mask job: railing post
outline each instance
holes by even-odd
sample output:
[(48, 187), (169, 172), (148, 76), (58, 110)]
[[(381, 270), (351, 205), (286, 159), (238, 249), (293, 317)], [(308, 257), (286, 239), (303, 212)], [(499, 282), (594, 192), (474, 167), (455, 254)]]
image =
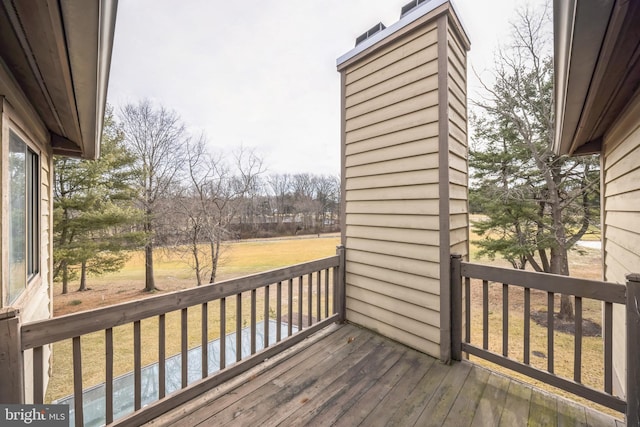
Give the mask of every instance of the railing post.
[(339, 266), (336, 271), (336, 277), (334, 278), (335, 284), (335, 290), (334, 295), (336, 307), (336, 311), (339, 315), (340, 322), (344, 322), (346, 319), (346, 300), (345, 279), (346, 273), (345, 269), (346, 263), (345, 248), (343, 244), (336, 247), (336, 253), (339, 257)]
[(462, 256), (458, 254), (452, 254), (450, 262), (451, 274), (450, 273), (451, 296), (451, 354), (452, 360), (461, 360), (462, 356), (461, 346), (462, 340), (462, 283), (461, 266)]
[(627, 279), (626, 310), (626, 321), (627, 325), (626, 336), (627, 349), (626, 358), (626, 395), (627, 399), (626, 426), (640, 426), (640, 369), (638, 356), (640, 353), (640, 328), (640, 274), (630, 274), (625, 278)]
[(20, 404), (24, 403), (23, 356), (21, 349), (20, 332), (20, 323), (19, 310), (14, 308), (9, 307), (0, 309), (0, 379), (0, 403), (7, 404)]

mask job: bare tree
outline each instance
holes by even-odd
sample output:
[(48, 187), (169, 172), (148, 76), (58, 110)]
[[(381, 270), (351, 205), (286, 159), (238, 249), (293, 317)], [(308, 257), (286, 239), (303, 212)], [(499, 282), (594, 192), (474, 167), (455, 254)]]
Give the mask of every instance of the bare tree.
[(127, 104), (120, 111), (120, 117), (127, 146), (136, 158), (135, 164), (137, 181), (140, 191), (139, 201), (144, 212), (143, 229), (146, 235), (145, 250), (145, 291), (152, 291), (156, 289), (154, 277), (153, 260), (155, 216), (162, 215), (159, 208), (161, 200), (168, 192), (172, 184), (176, 183), (184, 161), (185, 153), (185, 145), (187, 138), (185, 127), (177, 113), (168, 110), (161, 105), (157, 106), (148, 100), (143, 100), (136, 104)]
[(253, 227), (255, 224), (256, 216), (263, 210), (257, 205), (263, 193), (263, 183), (261, 177), (264, 171), (263, 160), (253, 149), (248, 149), (243, 146), (239, 146), (233, 153), (234, 168), (235, 174), (232, 184), (235, 194), (234, 204), (239, 215), (241, 229), (243, 224)]
[(267, 182), (275, 201), (274, 205), (276, 217), (278, 224), (282, 224), (285, 216), (291, 214), (293, 210), (291, 199), (291, 193), (292, 189), (291, 184), (292, 179), (290, 174), (272, 174), (267, 178)]
[[(176, 200), (185, 223), (182, 227), (184, 238), (179, 244), (185, 244), (191, 256), (198, 286), (204, 283), (203, 276), (209, 273), (208, 283), (214, 283), (223, 251), (222, 242), (232, 237), (230, 226), (249, 195), (258, 193), (259, 176), (262, 172), (262, 159), (251, 150), (240, 148), (233, 154), (234, 160), (232, 168), (221, 154), (214, 155), (206, 149), (206, 138), (202, 135), (198, 140), (187, 144), (187, 159), (185, 168), (188, 175), (179, 196)], [(208, 245), (208, 251), (203, 250), (201, 245)]]
[(316, 214), (316, 220), (318, 224), (318, 228), (322, 230), (338, 211), (339, 206), (340, 186), (340, 180), (338, 177), (330, 175), (319, 175), (314, 177), (313, 181), (315, 188), (315, 192), (316, 206), (318, 210)]

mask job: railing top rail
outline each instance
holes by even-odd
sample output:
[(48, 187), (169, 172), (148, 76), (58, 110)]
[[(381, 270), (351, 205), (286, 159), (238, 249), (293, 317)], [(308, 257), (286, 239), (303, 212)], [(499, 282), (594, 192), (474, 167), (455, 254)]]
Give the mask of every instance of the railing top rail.
[(626, 286), (618, 284), (559, 275), (488, 266), (466, 262), (461, 262), (462, 276), (534, 289), (591, 299), (620, 304), (626, 304)]
[(21, 338), (23, 350), (36, 347), (129, 323), (151, 317), (226, 297), (318, 271), (339, 266), (339, 255), (242, 277), (219, 282), (213, 285), (207, 285), (195, 288), (173, 292), (136, 301), (127, 302), (94, 310), (90, 310), (58, 317), (26, 323), (21, 326)]

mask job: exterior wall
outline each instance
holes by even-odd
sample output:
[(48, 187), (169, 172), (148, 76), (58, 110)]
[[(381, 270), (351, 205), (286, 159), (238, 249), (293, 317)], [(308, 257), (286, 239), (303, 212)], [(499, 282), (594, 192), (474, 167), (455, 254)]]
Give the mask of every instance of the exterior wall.
[[(604, 280), (621, 284), (625, 283), (627, 274), (640, 272), (640, 92), (637, 92), (630, 104), (618, 120), (605, 136), (602, 158), (602, 194), (603, 200), (602, 213)], [(625, 320), (625, 307), (615, 305), (613, 315), (614, 323), (613, 336), (614, 392), (625, 393), (625, 357), (626, 353)]]
[(448, 139), (449, 169), (448, 173), (449, 191), (449, 213), (450, 249), (452, 254), (461, 254), (465, 260), (468, 256), (469, 245), (468, 184), (468, 154), (467, 131), (467, 110), (466, 49), (450, 25), (447, 32), (448, 56), (448, 97), (449, 113)]
[[(343, 91), (343, 183), (345, 197), (343, 239), (346, 249), (346, 318), (426, 353), (446, 360), (449, 353), (449, 257), (451, 248), (464, 255), (468, 253), (466, 185), (466, 52), (448, 29), (449, 14), (441, 14), (436, 18), (427, 19), (392, 41), (362, 56), (342, 69)], [(457, 58), (447, 58), (450, 47), (458, 49)]]
[[(449, 253), (445, 255), (449, 258), (451, 254), (461, 255), (463, 260), (468, 260), (469, 250), (468, 172), (467, 113), (466, 51), (462, 42), (454, 30), (454, 26), (448, 24), (447, 29), (447, 105), (448, 123), (447, 136), (447, 158), (448, 176), (446, 180), (448, 184), (448, 203), (443, 208), (442, 216), (448, 216), (449, 243)], [(449, 295), (450, 271), (448, 262), (442, 262), (443, 275), (447, 278), (446, 282), (441, 283), (442, 288), (447, 287), (446, 295)], [(445, 340), (451, 337), (450, 316), (449, 309), (443, 314), (447, 316), (447, 329), (442, 331), (442, 339)], [(448, 340), (447, 348), (441, 348), (443, 359), (448, 360), (450, 356), (449, 350), (451, 346)], [(465, 310), (466, 304), (462, 301), (462, 328), (464, 328)], [(442, 303), (450, 307), (452, 302), (448, 299)]]
[[(53, 160), (50, 147), (42, 135), (48, 134), (40, 129), (34, 128), (32, 124), (38, 122), (38, 118), (21, 116), (6, 99), (0, 96), (1, 128), (0, 148), (2, 152), (2, 170), (7, 171), (9, 134), (10, 129), (21, 137), (31, 149), (39, 155), (40, 165), (40, 258), (39, 273), (29, 280), (25, 289), (19, 297), (10, 306), (20, 310), (20, 319), (22, 323), (51, 317), (52, 311), (52, 203)], [(2, 261), (0, 267), (4, 284), (0, 297), (0, 307), (6, 306), (6, 283), (8, 283), (8, 213), (1, 216), (0, 221), (3, 237), (0, 243), (2, 255)], [(26, 402), (32, 402), (32, 351), (26, 351), (25, 356), (25, 390)], [(8, 178), (5, 171), (2, 175), (2, 212), (8, 212)], [(50, 353), (50, 348), (45, 348), (43, 357), (45, 361), (44, 372), (48, 372), (48, 364)], [(45, 389), (49, 377), (45, 375)]]

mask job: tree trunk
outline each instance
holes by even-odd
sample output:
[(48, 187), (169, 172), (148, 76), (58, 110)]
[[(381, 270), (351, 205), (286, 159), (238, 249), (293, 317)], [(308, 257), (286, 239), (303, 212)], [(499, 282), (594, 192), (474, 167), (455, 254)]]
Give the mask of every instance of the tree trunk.
[[(558, 315), (560, 319), (569, 320), (574, 320), (574, 313), (572, 300), (570, 296), (562, 294), (561, 297), (561, 303), (559, 315)], [(568, 276), (569, 275), (568, 254), (567, 249), (564, 247), (562, 251), (564, 255), (563, 260), (564, 265), (563, 268), (564, 274)]]
[(65, 260), (61, 262), (62, 276), (62, 294), (67, 294), (68, 292), (68, 268), (66, 260)]
[(212, 263), (211, 274), (209, 283), (211, 284), (215, 282), (215, 280), (217, 273), (217, 269), (220, 251), (220, 239), (217, 238), (215, 242), (210, 242), (211, 250), (211, 259)]
[[(559, 184), (561, 181), (561, 171), (558, 165), (551, 165), (545, 174), (551, 200), (550, 205), (555, 241), (555, 247), (551, 247), (551, 255), (550, 259), (551, 269), (551, 273), (568, 276), (569, 275), (568, 260), (568, 253), (566, 243), (566, 237), (562, 214), (562, 204), (560, 198), (560, 191)], [(561, 295), (561, 307), (558, 315), (559, 319), (570, 320), (574, 319), (573, 306), (570, 295)]]
[(201, 276), (202, 274), (200, 264), (198, 249), (197, 244), (194, 239), (192, 250), (193, 256), (194, 258), (196, 278), (197, 282), (197, 286), (201, 286), (202, 284), (202, 280)]
[(153, 225), (151, 221), (153, 213), (151, 209), (147, 208), (146, 213), (146, 217), (144, 225), (144, 229), (147, 241), (144, 248), (145, 252), (145, 286), (144, 291), (149, 292), (155, 291), (157, 289), (155, 284), (153, 262)]
[[(566, 248), (553, 248), (551, 251), (551, 273), (560, 275), (569, 276), (568, 263), (568, 254)], [(558, 314), (558, 318), (565, 320), (573, 320), (574, 316), (573, 309), (573, 304), (570, 296), (562, 294), (561, 297), (561, 301), (560, 310)]]
[(153, 260), (153, 244), (149, 241), (145, 246), (145, 288), (144, 290), (148, 292), (155, 291), (156, 289), (154, 277)]
[(87, 289), (86, 284), (86, 261), (83, 261), (81, 265), (81, 270), (80, 285), (78, 290), (79, 292), (88, 290)]

